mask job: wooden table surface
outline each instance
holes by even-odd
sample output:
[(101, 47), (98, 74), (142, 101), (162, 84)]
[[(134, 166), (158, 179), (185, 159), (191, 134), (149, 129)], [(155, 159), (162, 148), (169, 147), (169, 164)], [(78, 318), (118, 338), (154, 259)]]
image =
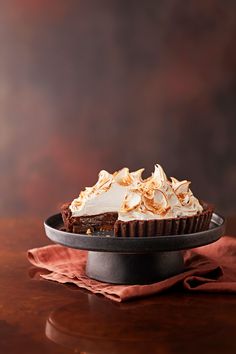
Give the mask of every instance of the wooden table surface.
[[(2, 219), (0, 223), (0, 240), (1, 244), (0, 259), (0, 354), (22, 353), (26, 354), (43, 353), (126, 353), (156, 353), (161, 354), (178, 353), (183, 354), (208, 353), (236, 353), (236, 299), (235, 295), (195, 294), (171, 292), (121, 304), (115, 303), (107, 299), (67, 285), (62, 285), (52, 282), (38, 279), (37, 272), (28, 262), (26, 256), (27, 249), (44, 245), (50, 243), (44, 234), (42, 221), (35, 219)], [(228, 222), (228, 234), (236, 234), (236, 218), (231, 218)]]

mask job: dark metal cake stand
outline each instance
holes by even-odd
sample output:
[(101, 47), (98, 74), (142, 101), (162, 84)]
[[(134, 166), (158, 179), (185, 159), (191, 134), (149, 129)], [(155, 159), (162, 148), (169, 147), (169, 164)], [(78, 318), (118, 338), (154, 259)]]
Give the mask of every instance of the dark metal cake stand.
[(100, 281), (117, 284), (146, 284), (158, 281), (180, 273), (184, 270), (184, 265), (182, 251), (188, 249), (205, 245), (216, 241), (223, 235), (225, 227), (225, 219), (217, 214), (213, 214), (209, 229), (205, 231), (189, 234), (151, 237), (115, 237), (112, 232), (97, 232), (90, 235), (78, 234), (62, 231), (63, 222), (60, 214), (56, 214), (48, 218), (44, 223), (47, 236), (53, 241), (62, 245), (73, 248), (89, 251), (86, 268), (86, 273), (89, 277)]

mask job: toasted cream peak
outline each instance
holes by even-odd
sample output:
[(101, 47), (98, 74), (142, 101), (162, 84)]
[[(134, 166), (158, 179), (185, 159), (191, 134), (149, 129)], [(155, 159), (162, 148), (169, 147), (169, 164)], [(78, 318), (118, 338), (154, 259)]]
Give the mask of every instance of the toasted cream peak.
[(130, 175), (132, 179), (133, 183), (135, 181), (139, 182), (143, 181), (142, 178), (142, 174), (144, 170), (144, 168), (140, 169), (136, 171), (130, 173)]
[(143, 202), (143, 203), (147, 210), (151, 211), (151, 212), (156, 214), (159, 213), (164, 213), (166, 210), (168, 206), (168, 203), (166, 195), (161, 190), (157, 189), (156, 189), (153, 194), (153, 198), (146, 198), (144, 195)]
[[(97, 182), (94, 187), (95, 190), (105, 190), (105, 191), (109, 189), (111, 185), (113, 178), (113, 176), (106, 171), (104, 170), (103, 170), (99, 172), (99, 178)], [(89, 191), (93, 190), (91, 188), (90, 186)]]
[(132, 178), (129, 172), (129, 170), (128, 168), (124, 168), (120, 170), (119, 171), (114, 173), (113, 176), (113, 180), (119, 184), (123, 186), (127, 186), (131, 184), (132, 182)]
[(172, 187), (177, 195), (180, 194), (185, 194), (189, 192), (189, 187), (191, 183), (190, 181), (184, 180), (183, 181), (179, 181), (176, 179), (172, 177), (171, 176), (172, 186)]
[(125, 197), (123, 205), (121, 207), (121, 212), (128, 212), (135, 209), (140, 203), (141, 201), (141, 196), (137, 191), (133, 191), (129, 193)]
[(97, 183), (92, 187), (87, 187), (80, 194), (78, 198), (74, 199), (70, 206), (72, 216), (94, 215), (109, 212), (118, 212), (118, 219), (125, 221), (132, 220), (136, 220), (168, 218), (175, 218), (181, 216), (190, 216), (202, 211), (202, 207), (189, 188), (190, 182), (186, 180), (180, 181), (173, 177), (169, 181), (161, 166), (156, 163), (153, 174), (149, 178), (142, 180), (143, 169), (131, 172), (126, 167), (112, 174), (102, 170), (99, 174)]
[(152, 177), (156, 179), (159, 183), (166, 183), (167, 181), (167, 177), (162, 167), (158, 164), (156, 164), (155, 167), (154, 171), (152, 175)]

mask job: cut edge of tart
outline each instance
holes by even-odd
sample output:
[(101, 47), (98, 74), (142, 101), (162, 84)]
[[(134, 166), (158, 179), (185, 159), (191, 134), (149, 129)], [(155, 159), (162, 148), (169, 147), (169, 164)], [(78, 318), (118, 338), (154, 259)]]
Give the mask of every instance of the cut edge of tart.
[(118, 217), (118, 213), (114, 212), (101, 213), (96, 215), (75, 217), (72, 216), (72, 213), (69, 207), (71, 203), (66, 203), (62, 205), (61, 210), (62, 217), (66, 231), (76, 233), (83, 233), (88, 234), (92, 233), (96, 231), (111, 231), (114, 229), (114, 225)]

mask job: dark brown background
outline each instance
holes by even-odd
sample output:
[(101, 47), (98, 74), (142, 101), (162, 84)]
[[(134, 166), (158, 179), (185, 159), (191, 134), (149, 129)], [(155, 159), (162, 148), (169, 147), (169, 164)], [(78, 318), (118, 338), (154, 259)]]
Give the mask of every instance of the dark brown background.
[(236, 94), (236, 2), (215, 0), (193, 1), (115, 1), (21, 0), (7, 1), (1, 0), (0, 5), (0, 209), (1, 215), (38, 215), (43, 217), (56, 210), (59, 203), (77, 196), (81, 188), (95, 182), (98, 171), (104, 168), (112, 171), (128, 165), (132, 170), (145, 166), (150, 173), (155, 162), (161, 163), (169, 175), (192, 180), (192, 188), (197, 195), (216, 204), (221, 212), (228, 214), (236, 212), (236, 167), (235, 162)]

